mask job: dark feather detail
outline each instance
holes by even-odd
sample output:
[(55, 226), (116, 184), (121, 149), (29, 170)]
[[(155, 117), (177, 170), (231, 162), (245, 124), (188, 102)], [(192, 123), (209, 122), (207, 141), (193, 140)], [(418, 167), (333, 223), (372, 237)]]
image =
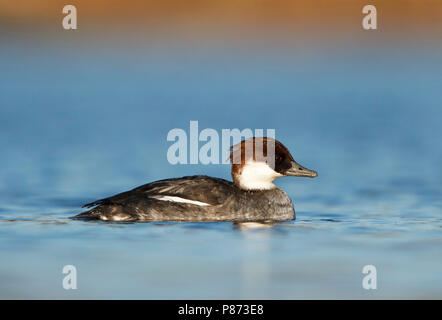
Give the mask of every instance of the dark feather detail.
[(180, 178), (165, 179), (146, 184), (125, 192), (106, 198), (95, 201), (84, 205), (83, 207), (88, 208), (100, 205), (122, 204), (126, 203), (132, 199), (148, 198), (154, 196), (171, 196), (184, 198), (190, 200), (202, 202), (214, 205), (220, 204), (222, 200), (233, 192), (232, 183), (227, 180), (201, 175), (195, 176), (188, 176)]
[[(156, 181), (116, 195), (86, 204), (85, 207), (93, 208), (71, 218), (93, 220), (98, 219), (108, 221), (250, 221), (273, 220), (288, 220), (294, 218), (294, 210), (290, 198), (281, 190), (277, 188), (270, 190), (249, 191), (238, 188), (232, 182), (222, 179), (200, 175)], [(205, 203), (210, 205), (202, 206), (194, 204), (163, 200), (155, 198), (155, 196), (171, 196)]]

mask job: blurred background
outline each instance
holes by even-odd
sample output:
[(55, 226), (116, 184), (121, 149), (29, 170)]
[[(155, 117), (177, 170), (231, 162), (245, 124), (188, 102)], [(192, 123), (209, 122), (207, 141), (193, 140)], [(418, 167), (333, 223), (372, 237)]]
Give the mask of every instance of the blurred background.
[[(3, 257), (0, 267), (0, 298), (330, 298), (442, 298), (441, 210), (442, 116), (442, 3), (437, 0), (343, 1), (236, 0), (89, 1), (0, 1), (0, 252)], [(297, 221), (258, 230), (248, 230), (228, 224), (112, 224), (73, 222), (68, 217), (80, 212), (80, 205), (158, 179), (196, 174), (205, 174), (230, 179), (229, 165), (172, 165), (167, 162), (167, 133), (175, 127), (188, 131), (190, 120), (198, 120), (200, 129), (247, 128), (276, 129), (276, 138), (286, 145), (299, 163), (319, 172), (318, 179), (281, 179), (276, 183), (294, 199)], [(64, 264), (79, 265), (79, 290), (62, 290), (61, 271)], [(361, 287), (363, 265), (374, 264), (380, 271), (378, 290), (368, 292)], [(362, 29), (362, 7), (368, 4), (376, 5), (378, 30)], [(67, 4), (76, 5), (78, 30), (64, 30), (62, 9)]]

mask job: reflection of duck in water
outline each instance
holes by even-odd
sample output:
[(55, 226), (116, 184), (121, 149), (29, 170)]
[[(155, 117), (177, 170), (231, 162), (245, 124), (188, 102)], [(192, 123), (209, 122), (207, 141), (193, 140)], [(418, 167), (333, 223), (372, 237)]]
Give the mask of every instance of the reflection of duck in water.
[[(279, 141), (269, 138), (250, 138), (232, 147), (230, 158), (232, 165), (232, 173), (233, 183), (223, 179), (200, 175), (169, 179), (156, 181), (116, 195), (87, 204), (83, 207), (96, 207), (72, 218), (113, 221), (251, 221), (274, 220), (290, 220), (295, 218), (294, 206), (286, 193), (273, 184), (273, 180), (280, 177), (287, 176), (316, 177), (317, 173), (296, 163), (287, 148)], [(274, 152), (266, 153), (274, 148)]]

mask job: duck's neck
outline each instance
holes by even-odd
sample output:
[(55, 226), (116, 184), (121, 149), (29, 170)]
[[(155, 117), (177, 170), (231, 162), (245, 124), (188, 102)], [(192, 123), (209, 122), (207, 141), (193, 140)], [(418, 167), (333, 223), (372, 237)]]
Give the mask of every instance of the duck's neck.
[(269, 190), (277, 188), (273, 182), (276, 178), (283, 176), (275, 171), (269, 166), (263, 162), (259, 162), (251, 161), (232, 171), (232, 175), (235, 185), (243, 190)]

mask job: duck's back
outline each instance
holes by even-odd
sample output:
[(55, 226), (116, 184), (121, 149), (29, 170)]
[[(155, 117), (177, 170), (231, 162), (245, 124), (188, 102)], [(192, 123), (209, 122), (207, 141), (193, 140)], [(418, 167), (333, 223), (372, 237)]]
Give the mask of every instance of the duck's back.
[(222, 179), (200, 175), (161, 180), (146, 184), (129, 191), (125, 192), (87, 204), (83, 207), (95, 207), (72, 218), (87, 219), (95, 219), (111, 221), (245, 221), (268, 220), (286, 220), (294, 218), (294, 209), (289, 197), (280, 189), (257, 191), (248, 191), (242, 190), (229, 181)]

